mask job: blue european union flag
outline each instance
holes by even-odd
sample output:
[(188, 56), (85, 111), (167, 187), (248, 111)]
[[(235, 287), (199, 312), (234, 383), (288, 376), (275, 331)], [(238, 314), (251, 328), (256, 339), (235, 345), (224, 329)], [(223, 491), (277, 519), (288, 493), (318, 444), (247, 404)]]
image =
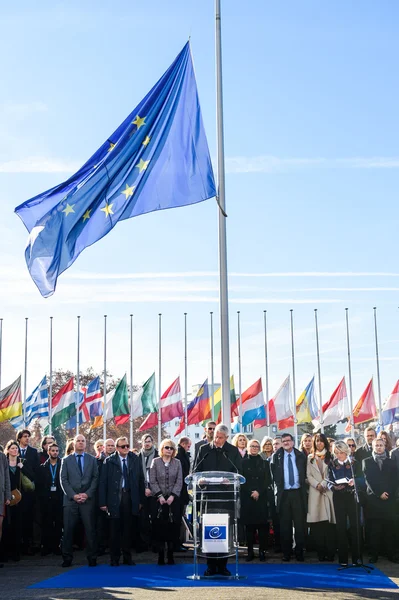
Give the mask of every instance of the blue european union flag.
[(41, 294), (45, 297), (51, 296), (55, 290), (58, 276), (72, 265), (81, 252), (107, 234), (119, 221), (150, 212), (193, 204), (214, 197), (216, 192), (208, 145), (203, 125), (189, 43), (188, 42), (170, 67), (143, 100), (79, 171), (65, 182), (25, 202), (15, 209), (30, 233), (25, 254), (28, 269)]

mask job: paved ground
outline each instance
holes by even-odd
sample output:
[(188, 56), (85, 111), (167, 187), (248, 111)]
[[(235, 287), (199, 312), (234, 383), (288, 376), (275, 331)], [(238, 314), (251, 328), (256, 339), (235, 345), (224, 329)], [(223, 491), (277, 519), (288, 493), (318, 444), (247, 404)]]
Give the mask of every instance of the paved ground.
[[(287, 599), (289, 593), (289, 600), (318, 600), (322, 598), (342, 600), (369, 599), (390, 600), (399, 598), (399, 590), (328, 590), (312, 589), (310, 580), (308, 589), (294, 590), (267, 588), (240, 588), (228, 587), (218, 588), (216, 593), (210, 588), (170, 588), (164, 589), (116, 588), (82, 590), (78, 589), (66, 589), (26, 590), (28, 586), (66, 571), (60, 567), (61, 562), (60, 557), (51, 556), (43, 558), (33, 557), (24, 559), (17, 563), (8, 563), (0, 572), (0, 598), (6, 600), (34, 599), (39, 600), (142, 600), (188, 600), (204, 600), (204, 594), (212, 596), (217, 600), (254, 600), (268, 598), (275, 600)], [(382, 560), (378, 564), (379, 568), (399, 586), (399, 566)], [(157, 556), (148, 552), (134, 557), (138, 570), (141, 563), (154, 563)], [(87, 565), (82, 551), (75, 553), (74, 565), (79, 566)], [(190, 562), (190, 555), (185, 554), (176, 556), (176, 561)], [(99, 558), (99, 563), (108, 563), (108, 556)], [(278, 558), (270, 558), (268, 562), (279, 562)], [(307, 562), (318, 562), (311, 558), (307, 558)]]

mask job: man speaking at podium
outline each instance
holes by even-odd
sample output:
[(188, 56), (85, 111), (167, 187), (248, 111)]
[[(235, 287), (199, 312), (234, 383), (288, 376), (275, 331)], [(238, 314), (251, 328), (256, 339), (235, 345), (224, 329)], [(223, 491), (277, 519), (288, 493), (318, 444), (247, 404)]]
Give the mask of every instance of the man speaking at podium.
[[(227, 442), (230, 432), (230, 428), (223, 424), (218, 424), (215, 429), (213, 441), (200, 447), (194, 466), (193, 472), (205, 472), (213, 471), (217, 472), (221, 471), (242, 474), (242, 459), (238, 450), (239, 449)], [(204, 574), (206, 576), (219, 575), (230, 576), (231, 574), (227, 567), (227, 558), (213, 557), (207, 559), (207, 568)], [(217, 509), (213, 511), (211, 509), (207, 512), (233, 512), (232, 501), (228, 502), (229, 495), (226, 495), (226, 503), (217, 503)], [(209, 485), (204, 491), (210, 490)]]

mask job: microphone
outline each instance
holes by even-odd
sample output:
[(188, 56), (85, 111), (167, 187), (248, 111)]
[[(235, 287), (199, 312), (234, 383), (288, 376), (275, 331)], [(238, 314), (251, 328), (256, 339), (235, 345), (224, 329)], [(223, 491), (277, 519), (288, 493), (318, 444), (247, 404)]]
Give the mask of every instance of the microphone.
[(231, 464), (234, 468), (236, 473), (238, 473), (238, 469), (237, 467), (229, 457), (230, 456), (228, 456), (226, 451), (223, 451), (223, 455)]
[(202, 458), (199, 462), (194, 465), (193, 473), (197, 471), (199, 466), (205, 459), (210, 453), (210, 451), (208, 451)]

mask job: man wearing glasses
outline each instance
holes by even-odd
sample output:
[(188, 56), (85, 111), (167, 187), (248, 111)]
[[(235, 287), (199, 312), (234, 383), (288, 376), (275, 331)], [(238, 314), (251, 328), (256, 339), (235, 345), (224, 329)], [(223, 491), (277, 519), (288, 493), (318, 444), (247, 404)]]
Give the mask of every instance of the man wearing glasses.
[(204, 438), (195, 444), (194, 463), (195, 464), (200, 448), (204, 445), (212, 442), (214, 438), (214, 434), (216, 425), (216, 423), (212, 421), (209, 421), (206, 426), (204, 430)]
[(116, 440), (116, 452), (104, 460), (102, 467), (99, 490), (99, 501), (100, 509), (105, 512), (110, 520), (110, 554), (111, 566), (117, 567), (122, 553), (124, 565), (134, 565), (131, 554), (133, 519), (138, 516), (142, 504), (144, 500), (144, 475), (139, 457), (129, 450), (129, 444), (126, 437), (121, 437)]

